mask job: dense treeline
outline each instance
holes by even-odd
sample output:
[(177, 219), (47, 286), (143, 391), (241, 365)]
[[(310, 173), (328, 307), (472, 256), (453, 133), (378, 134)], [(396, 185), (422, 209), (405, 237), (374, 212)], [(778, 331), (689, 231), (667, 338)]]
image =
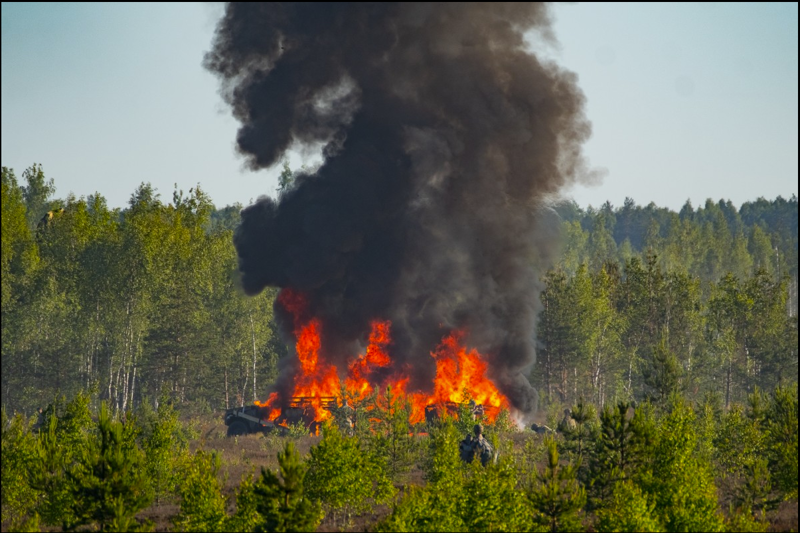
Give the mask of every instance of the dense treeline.
[(786, 277), (776, 280), (763, 269), (742, 280), (729, 273), (716, 282), (707, 284), (679, 269), (664, 272), (654, 254), (643, 259), (632, 257), (621, 267), (616, 263), (608, 263), (592, 274), (583, 264), (572, 277), (559, 268), (546, 274), (537, 334), (541, 346), (533, 377), (545, 400), (571, 403), (582, 397), (600, 405), (630, 399), (664, 401), (674, 392), (683, 392), (695, 400), (709, 394), (721, 396), (727, 408), (732, 400), (741, 401), (758, 386), (769, 389), (782, 381), (797, 381), (797, 316), (788, 313)]
[[(115, 420), (103, 402), (98, 412), (89, 408), (90, 398), (84, 393), (67, 403), (62, 399), (49, 406), (34, 426), (20, 415), (2, 418), (2, 524), (7, 530), (38, 531), (42, 525), (65, 530), (146, 531), (154, 529), (147, 516), (161, 517), (160, 530), (191, 531), (315, 531), (324, 518), (323, 530), (429, 531), (733, 531), (796, 530), (798, 475), (798, 400), (796, 384), (767, 394), (757, 391), (748, 397), (746, 406), (734, 403), (726, 412), (716, 401), (690, 402), (676, 393), (660, 405), (619, 403), (598, 411), (592, 403), (577, 402), (557, 433), (540, 434), (515, 427), (506, 411), (484, 429), (500, 454), (495, 461), (464, 463), (458, 453), (459, 442), (475, 421), (468, 416), (409, 426), (410, 405), (388, 390), (355, 404), (356, 427), (343, 433), (335, 423), (325, 424), (322, 438), (267, 435), (238, 437), (229, 455), (207, 446), (192, 427), (180, 422), (166, 397), (154, 412), (147, 403)], [(278, 471), (252, 463), (224, 489), (230, 467), (246, 458), (245, 444), (258, 444), (258, 456), (278, 454)], [(294, 444), (314, 445), (301, 457)]]
[(272, 328), (272, 291), (253, 298), (245, 297), (237, 287), (235, 253), (232, 243), (232, 222), (221, 215), (239, 212), (233, 208), (216, 212), (210, 200), (198, 186), (187, 194), (176, 190), (170, 203), (164, 204), (151, 186), (142, 184), (132, 195), (126, 210), (110, 210), (100, 194), (82, 198), (51, 199), (55, 185), (45, 177), (41, 166), (34, 165), (23, 173), (24, 186), (19, 184), (12, 170), (2, 168), (2, 403), (10, 409), (31, 412), (59, 394), (73, 395), (81, 389), (93, 389), (115, 409), (124, 411), (145, 398), (157, 399), (166, 391), (179, 401), (200, 408), (218, 408), (263, 398), (266, 387), (273, 381), (282, 348)]
[(630, 258), (651, 252), (658, 256), (658, 264), (665, 270), (680, 270), (705, 282), (714, 282), (729, 273), (741, 279), (749, 277), (760, 268), (777, 279), (787, 275), (792, 281), (794, 297), (792, 303), (796, 313), (797, 299), (798, 215), (797, 196), (787, 201), (780, 196), (773, 201), (762, 199), (744, 203), (739, 210), (729, 201), (714, 202), (710, 199), (696, 210), (688, 200), (678, 213), (651, 203), (643, 208), (628, 197), (621, 208), (615, 208), (608, 202), (598, 209), (581, 210), (574, 202), (562, 203), (555, 208), (564, 222), (565, 244), (561, 266), (573, 274), (581, 264), (588, 264), (593, 272), (610, 260), (623, 264)]
[[(272, 320), (273, 291), (249, 299), (237, 288), (235, 252), (231, 237), (241, 205), (216, 209), (201, 188), (174, 192), (170, 203), (163, 203), (151, 186), (144, 184), (134, 191), (126, 209), (109, 209), (102, 196), (54, 198), (55, 186), (38, 164), (25, 170), (20, 181), (11, 169), (2, 169), (2, 403), (7, 409), (30, 413), (60, 393), (71, 395), (88, 388), (121, 412), (166, 392), (180, 404), (207, 411), (262, 398), (275, 376), (277, 359), (285, 353)], [(542, 310), (538, 327), (539, 355), (531, 376), (546, 406), (574, 402), (581, 396), (602, 406), (624, 400), (663, 400), (678, 390), (697, 400), (708, 393), (720, 395), (726, 405), (742, 400), (758, 386), (766, 388), (797, 377), (797, 197), (745, 203), (738, 211), (730, 202), (709, 202), (696, 210), (688, 203), (678, 213), (651, 205), (642, 207), (629, 200), (620, 208), (581, 209), (571, 202), (555, 206), (561, 218), (564, 248), (557, 265), (543, 275)], [(289, 183), (292, 171), (285, 167), (281, 183)]]

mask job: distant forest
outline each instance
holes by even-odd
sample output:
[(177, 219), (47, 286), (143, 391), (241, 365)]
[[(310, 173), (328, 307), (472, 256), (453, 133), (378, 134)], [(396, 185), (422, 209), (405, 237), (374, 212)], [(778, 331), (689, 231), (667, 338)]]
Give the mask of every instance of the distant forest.
[[(200, 187), (176, 192), (165, 202), (148, 183), (134, 190), (125, 209), (110, 209), (99, 193), (85, 197), (54, 198), (55, 183), (35, 164), (17, 178), (13, 170), (2, 167), (2, 406), (29, 414), (61, 393), (70, 397), (87, 389), (119, 411), (168, 395), (179, 405), (197, 412), (207, 412), (264, 398), (276, 376), (278, 359), (287, 353), (273, 322), (273, 289), (251, 299), (238, 290), (232, 233), (237, 224), (241, 204), (218, 209)], [(778, 382), (797, 381), (797, 305), (798, 209), (796, 196), (748, 202), (737, 209), (730, 201), (709, 201), (695, 209), (689, 202), (678, 212), (654, 205), (640, 206), (628, 198), (623, 205), (584, 209), (569, 202), (553, 206), (560, 219), (563, 246), (557, 262), (542, 269), (541, 311), (537, 330), (538, 358), (529, 376), (540, 393), (540, 408), (573, 403), (581, 398), (602, 405), (620, 400), (660, 399), (678, 391), (694, 399), (714, 396), (721, 402), (743, 401), (757, 387), (771, 390)]]

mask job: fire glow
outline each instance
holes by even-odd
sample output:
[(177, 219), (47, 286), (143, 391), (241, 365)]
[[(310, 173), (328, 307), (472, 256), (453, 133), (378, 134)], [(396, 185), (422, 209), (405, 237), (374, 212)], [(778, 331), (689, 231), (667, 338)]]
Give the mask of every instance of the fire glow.
[[(463, 345), (465, 331), (454, 331), (444, 337), (431, 356), (436, 360), (436, 371), (432, 393), (407, 392), (409, 378), (401, 373), (389, 377), (379, 384), (372, 379), (374, 370), (392, 365), (387, 346), (391, 344), (391, 321), (372, 321), (366, 351), (349, 362), (347, 375), (342, 383), (334, 365), (323, 360), (319, 355), (323, 340), (321, 336), (322, 325), (318, 319), (309, 315), (305, 296), (298, 291), (282, 289), (277, 302), (293, 316), (293, 331), (296, 338), (296, 351), (299, 363), (294, 379), (293, 397), (336, 397), (341, 405), (343, 392), (356, 401), (363, 400), (378, 387), (391, 387), (393, 395), (406, 395), (411, 406), (410, 423), (419, 423), (425, 419), (425, 408), (430, 405), (441, 405), (450, 402), (458, 404), (466, 401), (465, 392), (476, 404), (484, 406), (487, 419), (492, 422), (502, 408), (508, 408), (509, 402), (486, 375), (488, 365), (479, 352)], [(274, 391), (266, 402), (256, 404), (269, 407), (269, 419), (273, 420), (280, 416), (281, 397)], [(331, 418), (332, 414), (317, 401), (313, 405), (316, 423)]]

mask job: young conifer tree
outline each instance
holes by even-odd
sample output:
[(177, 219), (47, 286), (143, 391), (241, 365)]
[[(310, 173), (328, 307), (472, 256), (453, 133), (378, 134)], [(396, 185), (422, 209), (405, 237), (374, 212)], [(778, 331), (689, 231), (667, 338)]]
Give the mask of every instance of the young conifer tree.
[(547, 465), (543, 473), (537, 472), (534, 480), (528, 491), (528, 497), (533, 507), (537, 513), (534, 518), (538, 525), (546, 527), (548, 531), (554, 532), (565, 531), (580, 531), (582, 527), (580, 512), (586, 502), (586, 492), (577, 480), (577, 474), (578, 464), (559, 465), (559, 456), (555, 440), (548, 438), (546, 443), (547, 449)]
[(178, 494), (181, 498), (180, 511), (173, 519), (177, 531), (205, 531), (209, 532), (222, 530), (226, 519), (225, 507), (226, 503), (225, 498), (222, 493), (222, 486), (217, 476), (221, 462), (220, 456), (213, 450), (210, 454), (199, 449), (181, 470), (182, 482), (178, 484)]
[(256, 482), (254, 492), (256, 500), (256, 508), (263, 521), (257, 526), (256, 531), (284, 532), (291, 531), (315, 531), (321, 520), (321, 512), (319, 503), (311, 501), (305, 494), (304, 487), (306, 468), (300, 459), (293, 442), (288, 441), (283, 452), (278, 453), (280, 476), (262, 467), (260, 479)]
[(127, 446), (123, 432), (123, 423), (112, 420), (107, 404), (103, 403), (99, 414), (96, 437), (88, 441), (81, 451), (75, 464), (68, 467), (66, 474), (69, 484), (70, 499), (74, 523), (64, 525), (65, 530), (95, 523), (101, 531), (136, 531), (143, 528), (133, 517), (149, 504), (150, 500), (141, 450)]

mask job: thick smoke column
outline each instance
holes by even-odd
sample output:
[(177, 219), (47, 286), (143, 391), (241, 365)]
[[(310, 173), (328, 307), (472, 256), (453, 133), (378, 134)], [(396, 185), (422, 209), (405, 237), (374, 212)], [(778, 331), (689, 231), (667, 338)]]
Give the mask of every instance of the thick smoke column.
[(526, 413), (535, 408), (535, 394), (524, 375), (534, 360), (534, 329), (538, 292), (535, 265), (549, 254), (552, 223), (544, 224), (544, 200), (582, 172), (581, 144), (591, 133), (583, 112), (584, 98), (576, 83), (576, 76), (527, 52), (523, 34), (531, 29), (552, 40), (547, 5), (522, 3), (367, 4), (369, 3), (229, 4), (204, 64), (222, 80), (222, 92), (241, 124), (237, 144), (253, 169), (275, 165), (293, 143), (324, 147), (325, 163), (312, 174), (298, 176), (295, 185), (276, 202), (264, 196), (242, 212), (242, 222), (234, 237), (245, 291), (253, 295), (269, 285), (295, 288), (308, 292), (312, 314), (323, 321), (326, 357), (342, 367), (368, 335), (370, 319), (392, 320), (391, 371), (402, 370), (412, 377), (410, 388), (430, 388), (436, 365), (430, 353), (445, 334), (455, 328), (467, 328), (467, 343), (488, 356), (491, 376), (517, 409)]

